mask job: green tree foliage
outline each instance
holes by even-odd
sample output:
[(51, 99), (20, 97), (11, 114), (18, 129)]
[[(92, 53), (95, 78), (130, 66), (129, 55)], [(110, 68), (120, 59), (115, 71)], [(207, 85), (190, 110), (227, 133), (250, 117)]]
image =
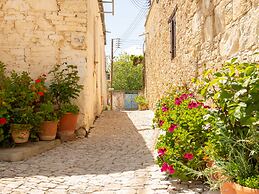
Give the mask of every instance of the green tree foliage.
[(128, 91), (137, 90), (141, 90), (143, 87), (143, 64), (138, 64), (140, 65), (134, 66), (133, 63), (132, 56), (131, 56), (127, 54), (123, 54), (116, 58), (113, 67), (114, 74), (113, 75), (113, 88), (116, 90), (123, 90)]

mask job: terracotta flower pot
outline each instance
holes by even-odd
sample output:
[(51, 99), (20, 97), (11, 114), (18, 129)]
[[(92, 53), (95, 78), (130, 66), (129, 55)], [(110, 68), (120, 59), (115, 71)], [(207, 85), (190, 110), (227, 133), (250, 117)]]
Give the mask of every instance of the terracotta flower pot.
[(148, 105), (138, 105), (138, 109), (141, 111), (146, 110), (148, 110)]
[(58, 133), (59, 137), (63, 136), (67, 137), (68, 136), (72, 136), (74, 133), (76, 129), (77, 122), (79, 114), (66, 113), (60, 120), (59, 124)]
[(31, 125), (25, 124), (11, 124), (11, 135), (14, 142), (18, 144), (20, 143), (24, 143), (28, 142), (28, 140), (30, 135)]
[(57, 130), (58, 121), (45, 121), (41, 124), (40, 129), (40, 131), (39, 136), (40, 140), (46, 140), (44, 141), (54, 140), (56, 138)]
[(236, 194), (259, 194), (259, 189), (253, 189), (246, 187), (240, 185), (235, 183), (234, 185), (235, 185)]
[(235, 187), (234, 183), (230, 182), (227, 182), (223, 184), (220, 189), (221, 193), (222, 194), (236, 194)]

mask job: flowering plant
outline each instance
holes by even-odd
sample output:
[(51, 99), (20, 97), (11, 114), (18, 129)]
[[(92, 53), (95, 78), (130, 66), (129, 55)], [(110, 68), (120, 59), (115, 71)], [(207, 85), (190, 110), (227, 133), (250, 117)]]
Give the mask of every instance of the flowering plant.
[(209, 106), (205, 105), (194, 97), (194, 95), (187, 90), (183, 91), (176, 91), (166, 96), (159, 101), (156, 109), (154, 121), (155, 125), (164, 131), (164, 134), (160, 135), (156, 146), (158, 150), (157, 162), (161, 167), (161, 171), (164, 171), (171, 175), (175, 175), (183, 180), (189, 179), (192, 177), (189, 173), (190, 170), (198, 171), (204, 169), (206, 165), (204, 149), (205, 142), (208, 142), (208, 135), (210, 132), (210, 127), (206, 123), (203, 117), (207, 114)]

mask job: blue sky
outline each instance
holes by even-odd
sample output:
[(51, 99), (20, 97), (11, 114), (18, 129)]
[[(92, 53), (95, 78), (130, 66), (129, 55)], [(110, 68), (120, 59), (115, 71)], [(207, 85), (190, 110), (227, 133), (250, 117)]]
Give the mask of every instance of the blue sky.
[[(121, 38), (121, 48), (116, 50), (115, 55), (117, 55), (123, 52), (126, 52), (130, 54), (142, 54), (143, 48), (144, 36), (138, 36), (144, 33), (145, 14), (144, 10), (138, 7), (130, 0), (115, 0), (115, 15), (113, 16), (110, 14), (105, 14), (106, 22), (106, 30), (112, 32), (107, 34), (106, 55), (110, 55), (111, 42), (111, 38)], [(107, 3), (105, 6), (105, 11), (111, 11), (111, 6)]]

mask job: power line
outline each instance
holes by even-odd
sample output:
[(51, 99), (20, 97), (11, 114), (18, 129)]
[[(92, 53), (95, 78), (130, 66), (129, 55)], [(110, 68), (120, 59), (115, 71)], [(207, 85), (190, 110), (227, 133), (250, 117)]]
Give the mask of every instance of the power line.
[(135, 7), (142, 9), (149, 9), (150, 5), (151, 5), (151, 1), (149, 0), (142, 0), (142, 2), (141, 2), (138, 0), (130, 0)]

